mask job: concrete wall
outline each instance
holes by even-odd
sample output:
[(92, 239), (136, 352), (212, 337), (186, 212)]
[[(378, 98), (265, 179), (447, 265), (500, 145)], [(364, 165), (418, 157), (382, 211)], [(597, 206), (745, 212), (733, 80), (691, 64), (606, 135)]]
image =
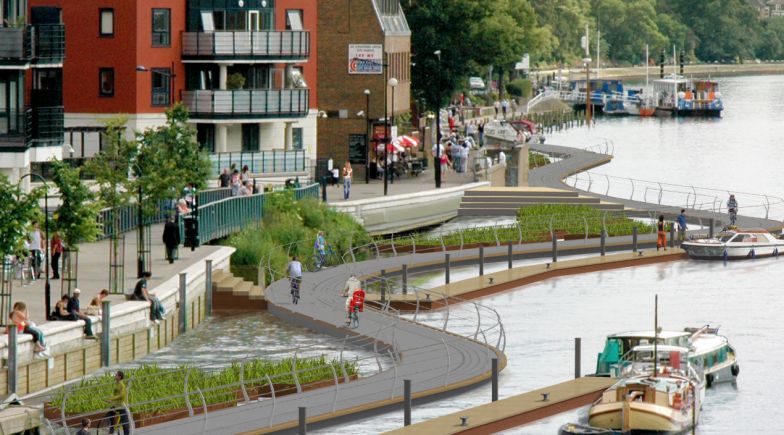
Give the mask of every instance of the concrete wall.
[(331, 204), (332, 208), (338, 211), (350, 214), (373, 235), (394, 233), (443, 222), (456, 216), (464, 191), (480, 187), (490, 186), (489, 182), (481, 182), (454, 187), (427, 191), (409, 194), (405, 194)]
[[(56, 321), (38, 325), (44, 333), (52, 358), (45, 360), (34, 359), (32, 337), (28, 335), (18, 335), (17, 394), (22, 395), (33, 393), (92, 373), (101, 368), (101, 357), (100, 340), (88, 340), (83, 337), (83, 322)], [(179, 335), (178, 321), (179, 277), (175, 276), (151, 290), (161, 301), (167, 311), (165, 320), (156, 325), (149, 320), (149, 304), (145, 302), (130, 301), (111, 305), (110, 364), (129, 362), (166, 346)], [(187, 274), (187, 330), (192, 329), (200, 324), (206, 317), (205, 264), (202, 260), (183, 271)], [(205, 258), (213, 260), (213, 271), (228, 270), (230, 257), (235, 249), (225, 247)], [(0, 373), (0, 394), (8, 394), (8, 368), (4, 367)], [(7, 361), (8, 349), (8, 336), (4, 335), (0, 340), (0, 352)], [(99, 317), (92, 317), (94, 333), (104, 333)]]

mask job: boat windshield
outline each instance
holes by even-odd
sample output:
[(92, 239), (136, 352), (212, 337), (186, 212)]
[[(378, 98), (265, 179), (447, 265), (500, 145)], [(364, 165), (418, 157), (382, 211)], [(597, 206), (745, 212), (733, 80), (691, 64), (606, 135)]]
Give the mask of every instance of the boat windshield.
[(736, 235), (734, 234), (724, 234), (719, 236), (719, 240), (724, 243), (728, 242)]

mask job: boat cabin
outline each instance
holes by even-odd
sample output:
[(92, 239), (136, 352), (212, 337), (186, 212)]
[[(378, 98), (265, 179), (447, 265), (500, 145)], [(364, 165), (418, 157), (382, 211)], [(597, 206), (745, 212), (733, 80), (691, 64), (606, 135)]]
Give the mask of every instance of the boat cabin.
[(723, 243), (768, 243), (777, 239), (765, 230), (759, 229), (755, 229), (753, 230), (729, 230), (720, 232), (717, 236), (718, 240)]
[(671, 75), (662, 79), (654, 80), (654, 94), (655, 92), (658, 107), (672, 109), (678, 107), (678, 97), (682, 92), (685, 96), (686, 91), (690, 89), (688, 80), (681, 76)]
[[(657, 375), (679, 375), (687, 378), (694, 374), (689, 372), (694, 368), (695, 363), (689, 360), (689, 348), (679, 346), (663, 345), (652, 346), (654, 345), (643, 345), (635, 347), (623, 356), (619, 365), (621, 373), (619, 377), (623, 377), (653, 374), (655, 364)], [(695, 371), (699, 374), (698, 379), (702, 379), (701, 366), (698, 365)]]
[[(627, 353), (636, 346), (653, 344), (655, 336), (654, 331), (634, 331), (615, 334), (608, 336), (606, 340), (604, 349), (598, 356), (597, 361), (596, 374), (600, 376), (608, 376), (611, 371), (611, 366), (620, 362), (623, 355)], [(691, 333), (676, 331), (661, 331), (658, 335), (657, 340), (657, 344), (664, 345), (678, 346), (688, 348)]]

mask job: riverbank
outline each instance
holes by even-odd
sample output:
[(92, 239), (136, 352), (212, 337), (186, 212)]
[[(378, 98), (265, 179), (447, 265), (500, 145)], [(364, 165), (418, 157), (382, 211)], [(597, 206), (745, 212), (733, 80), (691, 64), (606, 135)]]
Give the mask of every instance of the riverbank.
[[(684, 69), (685, 75), (699, 77), (754, 75), (769, 75), (784, 74), (784, 62), (779, 63), (759, 63), (737, 64), (707, 64), (685, 65)], [(633, 67), (603, 68), (598, 71), (598, 78), (631, 79), (637, 79), (646, 77), (646, 69), (643, 65)], [(585, 69), (561, 69), (561, 76), (568, 77), (571, 71), (573, 77), (579, 75), (584, 78)], [(658, 77), (660, 67), (651, 65), (648, 70), (650, 77)], [(548, 75), (558, 73), (559, 69), (539, 70), (538, 75)], [(670, 74), (673, 70), (672, 65), (666, 65), (664, 74)], [(594, 76), (597, 70), (593, 70)]]

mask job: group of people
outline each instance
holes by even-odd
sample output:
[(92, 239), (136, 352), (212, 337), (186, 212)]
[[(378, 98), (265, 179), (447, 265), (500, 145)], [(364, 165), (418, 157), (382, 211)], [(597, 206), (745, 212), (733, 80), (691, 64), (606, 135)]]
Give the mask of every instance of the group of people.
[(231, 196), (249, 196), (257, 193), (254, 180), (252, 180), (250, 171), (248, 166), (244, 165), (241, 172), (236, 168), (235, 164), (231, 164), (231, 168), (224, 168), (219, 177), (219, 184), (221, 188), (231, 188)]
[[(659, 216), (656, 226), (657, 234), (657, 250), (662, 249), (666, 250), (667, 242), (667, 238), (666, 234), (670, 225), (675, 225), (675, 230), (677, 230), (677, 240), (680, 242), (684, 242), (687, 229), (687, 224), (685, 212), (685, 209), (681, 209), (680, 213), (677, 217), (675, 222), (671, 224), (666, 223), (663, 215)], [(734, 226), (737, 220), (738, 206), (739, 208), (738, 202), (734, 194), (731, 194), (727, 202), (727, 206), (730, 222), (730, 226)]]
[(435, 160), (440, 164), (442, 173), (447, 172), (450, 168), (458, 173), (468, 172), (470, 151), (476, 147), (476, 141), (470, 136), (466, 136), (460, 137), (454, 133), (441, 144), (433, 146), (431, 151)]
[(103, 301), (109, 294), (108, 290), (104, 289), (95, 297), (91, 301), (87, 309), (81, 310), (80, 299), (81, 289), (75, 288), (70, 296), (65, 293), (55, 305), (54, 311), (50, 315), (50, 320), (71, 321), (83, 320), (85, 323), (84, 332), (87, 339), (95, 339), (92, 327), (92, 320), (89, 316), (99, 316), (101, 313), (101, 305)]

